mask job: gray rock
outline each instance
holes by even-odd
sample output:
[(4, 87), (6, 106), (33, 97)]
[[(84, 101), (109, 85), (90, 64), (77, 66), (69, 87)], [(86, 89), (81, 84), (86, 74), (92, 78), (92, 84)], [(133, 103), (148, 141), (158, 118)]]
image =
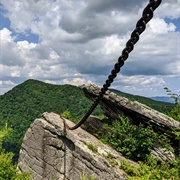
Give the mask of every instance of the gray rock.
[[(159, 133), (161, 134), (165, 133), (169, 135), (171, 139), (175, 139), (175, 135), (171, 131), (175, 130), (180, 132), (180, 122), (179, 122), (168, 116), (145, 105), (135, 101), (131, 101), (126, 98), (119, 96), (113, 92), (107, 91), (106, 93), (100, 102), (101, 107), (107, 115), (108, 116), (113, 119), (119, 119), (119, 116), (123, 116), (121, 115), (127, 116), (136, 124), (140, 123), (148, 125), (152, 125), (153, 129)], [(174, 150), (171, 146), (172, 152), (166, 149), (159, 147), (154, 147), (151, 153), (152, 155), (160, 160), (164, 161), (173, 160), (175, 159)], [(88, 84), (90, 85), (85, 85), (79, 86), (84, 92), (87, 97), (93, 100), (96, 98), (101, 88), (93, 84)], [(96, 120), (97, 123), (89, 122), (89, 120), (86, 121), (88, 122), (83, 125), (85, 126), (86, 124), (86, 128), (90, 127), (95, 130), (95, 125), (102, 126), (100, 120)]]
[[(180, 122), (179, 122), (168, 116), (145, 105), (135, 101), (131, 101), (126, 98), (119, 96), (114, 93), (107, 91), (103, 98), (100, 102), (101, 107), (107, 115), (113, 119), (117, 119), (120, 115), (124, 115), (129, 117), (131, 119), (136, 123), (151, 124), (155, 130), (161, 133), (166, 133), (173, 137), (175, 135), (171, 132), (175, 129), (180, 131)], [(85, 85), (79, 86), (84, 92), (87, 97), (93, 100), (98, 94), (101, 88), (93, 84), (88, 84), (90, 85)]]
[(90, 132), (96, 132), (103, 127), (103, 121), (101, 121), (98, 117), (91, 115), (89, 117), (84, 123), (81, 127), (89, 132), (88, 130), (90, 129)]
[[(53, 179), (64, 180), (80, 180), (83, 175), (96, 178), (98, 180), (125, 180), (126, 176), (124, 171), (120, 169), (121, 161), (123, 159), (137, 166), (139, 166), (134, 162), (126, 159), (119, 153), (110, 147), (101, 143), (100, 141), (93, 136), (81, 128), (71, 131), (65, 128), (62, 118), (58, 115), (53, 113), (44, 113), (41, 118), (35, 120), (27, 131), (23, 140), (22, 146), (19, 157), (18, 166), (20, 171), (28, 171), (32, 173), (32, 179), (35, 180)], [(109, 153), (113, 155), (113, 165), (107, 157)], [(67, 120), (65, 121), (69, 126), (73, 126), (75, 124)], [(89, 145), (91, 145), (97, 149), (93, 152)]]
[(168, 150), (165, 148), (163, 148), (158, 145), (154, 146), (154, 147), (151, 152), (151, 155), (160, 160), (164, 161), (168, 161), (175, 160), (175, 155), (173, 153), (173, 149), (172, 151)]

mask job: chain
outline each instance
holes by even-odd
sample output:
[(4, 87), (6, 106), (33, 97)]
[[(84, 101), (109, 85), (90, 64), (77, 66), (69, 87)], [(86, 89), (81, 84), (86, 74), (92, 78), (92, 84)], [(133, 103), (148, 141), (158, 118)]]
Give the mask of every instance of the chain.
[(100, 101), (103, 97), (105, 93), (108, 89), (116, 77), (118, 72), (120, 71), (120, 69), (124, 64), (125, 60), (129, 57), (129, 53), (134, 49), (134, 45), (138, 42), (140, 35), (146, 28), (146, 24), (153, 18), (153, 11), (160, 5), (162, 0), (150, 0), (148, 5), (145, 7), (143, 11), (142, 16), (137, 23), (136, 26), (135, 30), (131, 33), (131, 36), (129, 40), (127, 41), (126, 46), (123, 50), (121, 55), (118, 59), (118, 62), (115, 64), (113, 69), (105, 82), (105, 83), (101, 89), (98, 96), (95, 99), (93, 103), (82, 119), (79, 122), (79, 123), (72, 127), (69, 127), (64, 121), (65, 126), (67, 129), (74, 130), (81, 126), (87, 119), (96, 107)]

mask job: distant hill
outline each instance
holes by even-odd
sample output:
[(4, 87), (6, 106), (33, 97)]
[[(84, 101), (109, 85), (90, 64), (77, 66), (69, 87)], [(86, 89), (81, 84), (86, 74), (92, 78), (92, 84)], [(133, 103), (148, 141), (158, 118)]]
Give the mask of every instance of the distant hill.
[[(53, 112), (58, 114), (62, 113), (68, 109), (73, 119), (80, 119), (87, 110), (91, 105), (92, 101), (85, 97), (83, 91), (78, 88), (78, 87), (70, 85), (54, 85), (35, 80), (28, 80), (23, 83), (15, 87), (3, 95), (0, 96), (0, 128), (5, 126), (6, 123), (8, 123), (8, 126), (12, 128), (12, 131), (4, 144), (4, 148), (15, 153), (15, 161), (17, 158), (23, 137), (30, 124), (44, 112)], [(95, 115), (99, 115), (103, 113), (99, 106), (93, 113)]]
[[(32, 122), (44, 112), (53, 112), (59, 114), (63, 113), (64, 111), (69, 110), (71, 117), (70, 119), (78, 120), (81, 118), (91, 105), (92, 101), (86, 98), (82, 90), (75, 86), (69, 85), (55, 85), (49, 84), (36, 80), (28, 80), (23, 83), (15, 87), (3, 95), (0, 96), (0, 128), (5, 126), (5, 122), (13, 129), (3, 145), (6, 150), (15, 152), (15, 160), (17, 160), (18, 155), (22, 140), (23, 137), (26, 131)], [(128, 94), (115, 90), (110, 90), (120, 95), (126, 97), (132, 100), (136, 100), (164, 113), (170, 111), (173, 107), (173, 105), (169, 103), (158, 102), (151, 99), (132, 95)], [(95, 115), (100, 115), (103, 113), (99, 106), (93, 113)]]
[(127, 98), (133, 101), (137, 101), (146, 105), (154, 109), (166, 114), (168, 112), (174, 107), (174, 104), (173, 104), (169, 102), (156, 100), (154, 99), (141, 96), (135, 95), (130, 94), (119, 91), (115, 89), (110, 89), (110, 91), (115, 93), (119, 95)]
[(174, 103), (174, 100), (172, 98), (164, 96), (157, 96), (155, 97), (149, 97), (152, 99), (156, 101), (166, 102), (171, 103), (175, 104)]

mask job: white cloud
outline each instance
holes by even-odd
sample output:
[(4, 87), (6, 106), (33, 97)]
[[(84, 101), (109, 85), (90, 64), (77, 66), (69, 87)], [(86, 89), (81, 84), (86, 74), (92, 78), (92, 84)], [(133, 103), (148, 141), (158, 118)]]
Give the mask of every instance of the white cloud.
[(13, 77), (20, 77), (20, 71), (15, 70), (15, 71), (10, 74), (12, 78)]
[(172, 23), (167, 24), (163, 19), (155, 18), (151, 20), (149, 24), (151, 29), (153, 33), (161, 34), (162, 33), (174, 32), (176, 30), (176, 26)]
[(30, 55), (31, 55), (30, 50), (34, 48), (37, 45), (33, 43), (29, 43), (26, 41), (20, 41), (16, 43), (15, 40), (15, 39), (12, 35), (11, 37), (12, 32), (6, 28), (2, 28), (4, 29), (0, 30), (1, 44), (2, 44), (1, 51), (1, 62), (3, 65), (14, 66), (22, 66), (26, 63), (25, 61), (28, 57), (31, 58)]
[(112, 86), (115, 88), (120, 89), (120, 91), (125, 92), (132, 94), (138, 95), (139, 94), (143, 96), (157, 96), (157, 92), (161, 92), (161, 94), (165, 95), (165, 91), (162, 89), (167, 86), (167, 84), (163, 78), (164, 77), (154, 76), (146, 76), (142, 75), (126, 76), (120, 75), (120, 77), (119, 75)]
[(90, 84), (93, 82), (89, 80), (87, 81), (83, 78), (73, 78), (70, 82), (68, 79), (64, 79), (63, 82), (65, 84), (69, 84), (77, 86), (84, 84)]
[(16, 84), (10, 80), (4, 80), (6, 81), (2, 80), (4, 81), (0, 81), (0, 95), (1, 95), (10, 90), (15, 86), (18, 84)]
[(135, 85), (140, 85), (145, 87), (146, 85), (146, 87), (154, 85), (152, 86), (163, 86), (165, 85), (165, 81), (163, 79), (156, 76), (148, 76), (148, 79), (147, 76), (140, 75), (130, 76), (121, 76), (123, 75), (120, 76), (117, 78), (119, 82), (120, 83), (121, 83), (126, 86)]
[(167, 17), (171, 19), (179, 18), (180, 14), (180, 9), (179, 11), (180, 4), (180, 0), (163, 0), (161, 5), (159, 6), (161, 7), (156, 10), (158, 15), (163, 18)]
[(12, 32), (7, 29), (8, 28), (3, 28), (0, 32), (1, 43), (4, 45), (8, 43), (12, 43), (13, 41), (13, 37), (11, 37)]
[[(0, 80), (36, 78), (47, 82), (58, 83), (68, 83), (77, 85), (83, 83), (92, 82), (101, 85), (103, 84), (121, 53), (130, 35), (142, 13), (142, 10), (146, 4), (143, 0), (135, 1), (122, 0), (120, 4), (118, 0), (109, 0), (105, 1), (101, 0), (80, 0), (76, 1), (58, 0), (55, 1), (51, 0), (45, 2), (42, 0), (26, 0), (22, 1), (18, 0), (13, 1), (1, 0), (3, 6), (7, 11), (6, 16), (10, 19), (12, 31), (5, 28), (0, 31), (1, 44), (2, 46), (0, 64)], [(176, 23), (170, 22), (169, 19), (180, 18), (178, 7), (179, 0), (164, 0), (160, 6), (154, 13), (154, 17), (148, 24), (145, 32), (141, 35), (140, 40), (135, 47), (121, 71), (123, 78), (122, 83), (126, 86), (133, 85), (132, 89), (136, 89), (140, 94), (140, 89), (148, 87), (153, 84), (159, 87), (165, 84), (163, 77), (170, 76), (179, 76), (179, 28)], [(27, 39), (19, 41), (16, 37), (20, 34), (22, 36), (27, 36), (31, 33), (37, 34), (40, 40), (36, 43), (30, 43)], [(168, 22), (163, 18), (168, 18)], [(124, 88), (120, 84), (118, 87)]]
[(54, 81), (47, 80), (43, 81), (50, 84), (58, 84)]

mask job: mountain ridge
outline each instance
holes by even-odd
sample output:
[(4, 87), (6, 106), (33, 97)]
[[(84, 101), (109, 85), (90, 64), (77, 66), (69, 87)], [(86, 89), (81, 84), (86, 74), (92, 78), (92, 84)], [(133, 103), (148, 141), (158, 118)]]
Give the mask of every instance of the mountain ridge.
[(166, 102), (174, 104), (174, 99), (170, 98), (172, 97), (164, 96), (155, 96), (153, 97), (149, 97), (152, 99), (156, 101), (165, 102)]
[[(59, 114), (65, 112), (69, 115), (68, 119), (74, 120), (75, 123), (82, 117), (92, 104), (92, 101), (86, 98), (82, 90), (75, 86), (69, 85), (57, 85), (46, 83), (36, 80), (30, 79), (20, 84), (14, 87), (14, 88), (3, 95), (0, 96), (0, 127), (4, 127), (6, 123), (12, 130), (10, 134), (4, 142), (3, 146), (7, 151), (11, 151), (15, 153), (15, 162), (17, 159), (22, 140), (23, 137), (26, 131), (35, 118), (39, 117), (42, 113), (47, 112), (53, 112)], [(164, 112), (170, 111), (174, 106), (168, 103), (161, 103), (145, 98), (143, 101), (148, 103), (154, 107), (152, 108), (158, 108)], [(103, 111), (98, 106), (93, 113), (95, 116), (102, 115)], [(143, 100), (140, 97), (139, 100)], [(138, 100), (137, 98), (132, 100)]]
[(115, 93), (122, 94), (123, 96), (123, 94), (127, 96), (131, 96), (140, 97), (151, 99), (155, 101), (161, 102), (170, 103), (174, 104), (174, 100), (170, 97), (166, 96), (156, 96), (148, 97), (137, 95), (135, 95), (128, 93), (123, 92), (116, 89), (109, 89), (110, 91)]

